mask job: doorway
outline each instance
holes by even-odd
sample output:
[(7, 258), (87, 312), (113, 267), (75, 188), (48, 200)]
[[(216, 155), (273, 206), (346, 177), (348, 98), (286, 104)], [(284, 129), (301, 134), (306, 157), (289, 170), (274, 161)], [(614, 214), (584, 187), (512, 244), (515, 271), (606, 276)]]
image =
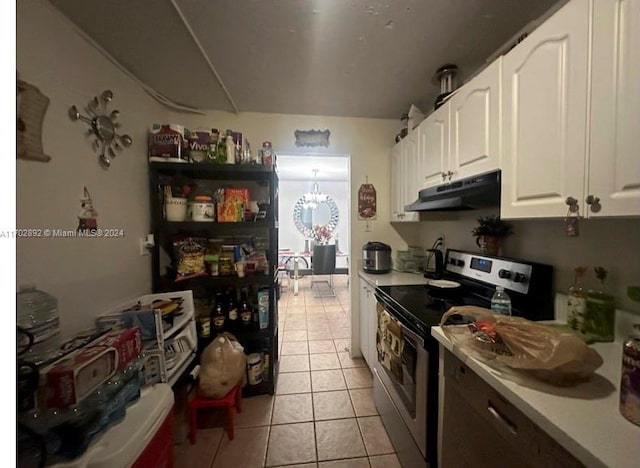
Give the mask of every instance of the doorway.
[[(283, 288), (291, 287), (296, 295), (304, 277), (312, 275), (312, 254), (314, 244), (328, 243), (336, 246), (335, 277), (345, 277), (345, 281), (337, 281), (348, 286), (350, 238), (350, 155), (279, 154), (277, 159), (279, 182), (279, 236), (278, 243), (281, 253), (280, 260), (287, 271), (281, 282)], [(294, 260), (297, 264), (297, 278), (293, 278)]]

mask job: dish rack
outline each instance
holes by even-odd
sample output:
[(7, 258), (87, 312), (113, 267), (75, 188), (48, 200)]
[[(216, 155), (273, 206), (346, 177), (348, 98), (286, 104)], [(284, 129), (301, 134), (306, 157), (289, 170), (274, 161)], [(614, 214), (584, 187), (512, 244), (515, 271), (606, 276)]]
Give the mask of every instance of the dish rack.
[[(173, 386), (195, 358), (197, 346), (197, 335), (192, 290), (143, 295), (125, 302), (97, 318), (96, 322), (99, 327), (105, 327), (128, 324), (127, 320), (133, 319), (142, 327), (143, 343), (142, 355), (144, 366), (145, 384), (162, 382)], [(161, 309), (151, 309), (139, 310), (139, 316), (135, 315), (136, 306), (142, 304), (151, 304), (155, 301), (175, 300), (180, 306), (164, 316)]]
[(403, 272), (420, 273), (424, 271), (425, 269), (427, 258), (427, 253), (424, 248), (409, 245), (408, 250), (400, 250), (396, 251), (396, 270)]

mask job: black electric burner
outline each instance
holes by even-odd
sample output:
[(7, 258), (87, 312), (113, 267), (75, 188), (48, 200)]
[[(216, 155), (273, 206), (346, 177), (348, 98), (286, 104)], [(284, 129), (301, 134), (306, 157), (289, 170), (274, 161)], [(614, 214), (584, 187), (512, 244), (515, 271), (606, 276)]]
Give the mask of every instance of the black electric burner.
[[(449, 294), (441, 297), (431, 294), (425, 285), (403, 285), (399, 286), (377, 286), (376, 291), (376, 299), (397, 316), (408, 326), (424, 338), (430, 335), (430, 327), (439, 325), (443, 314), (452, 307), (466, 305), (477, 305), (483, 307), (488, 307), (489, 303), (463, 293)], [(469, 320), (462, 316), (455, 314), (448, 319), (447, 324), (456, 324), (469, 323)]]

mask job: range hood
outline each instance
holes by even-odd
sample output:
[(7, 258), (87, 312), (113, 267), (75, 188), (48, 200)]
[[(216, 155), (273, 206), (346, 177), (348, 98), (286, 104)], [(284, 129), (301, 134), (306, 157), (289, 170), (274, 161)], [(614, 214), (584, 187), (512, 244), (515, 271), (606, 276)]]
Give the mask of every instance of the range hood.
[(405, 211), (413, 212), (432, 211), (451, 211), (468, 210), (499, 206), (501, 193), (501, 170), (495, 171), (420, 190), (416, 201), (405, 206)]

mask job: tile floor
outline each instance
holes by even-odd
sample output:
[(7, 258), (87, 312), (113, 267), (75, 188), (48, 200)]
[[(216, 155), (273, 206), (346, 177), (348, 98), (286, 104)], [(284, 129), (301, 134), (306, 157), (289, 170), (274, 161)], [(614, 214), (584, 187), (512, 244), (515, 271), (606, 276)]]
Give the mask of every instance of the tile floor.
[(186, 437), (186, 424), (175, 432), (174, 461), (175, 468), (274, 467), (342, 467), (346, 468), (375, 467), (396, 468), (400, 465), (373, 402), (372, 375), (363, 359), (350, 359), (348, 351), (350, 331), (349, 292), (346, 275), (337, 275), (333, 277), (337, 297), (315, 298), (310, 288), (310, 277), (300, 279), (298, 296), (293, 295), (292, 284), (283, 290), (279, 304), (280, 356), (280, 371), (275, 395), (265, 395), (244, 399), (242, 413), (235, 415), (235, 436), (233, 442), (229, 440), (219, 417), (197, 432), (197, 444), (191, 445)]

